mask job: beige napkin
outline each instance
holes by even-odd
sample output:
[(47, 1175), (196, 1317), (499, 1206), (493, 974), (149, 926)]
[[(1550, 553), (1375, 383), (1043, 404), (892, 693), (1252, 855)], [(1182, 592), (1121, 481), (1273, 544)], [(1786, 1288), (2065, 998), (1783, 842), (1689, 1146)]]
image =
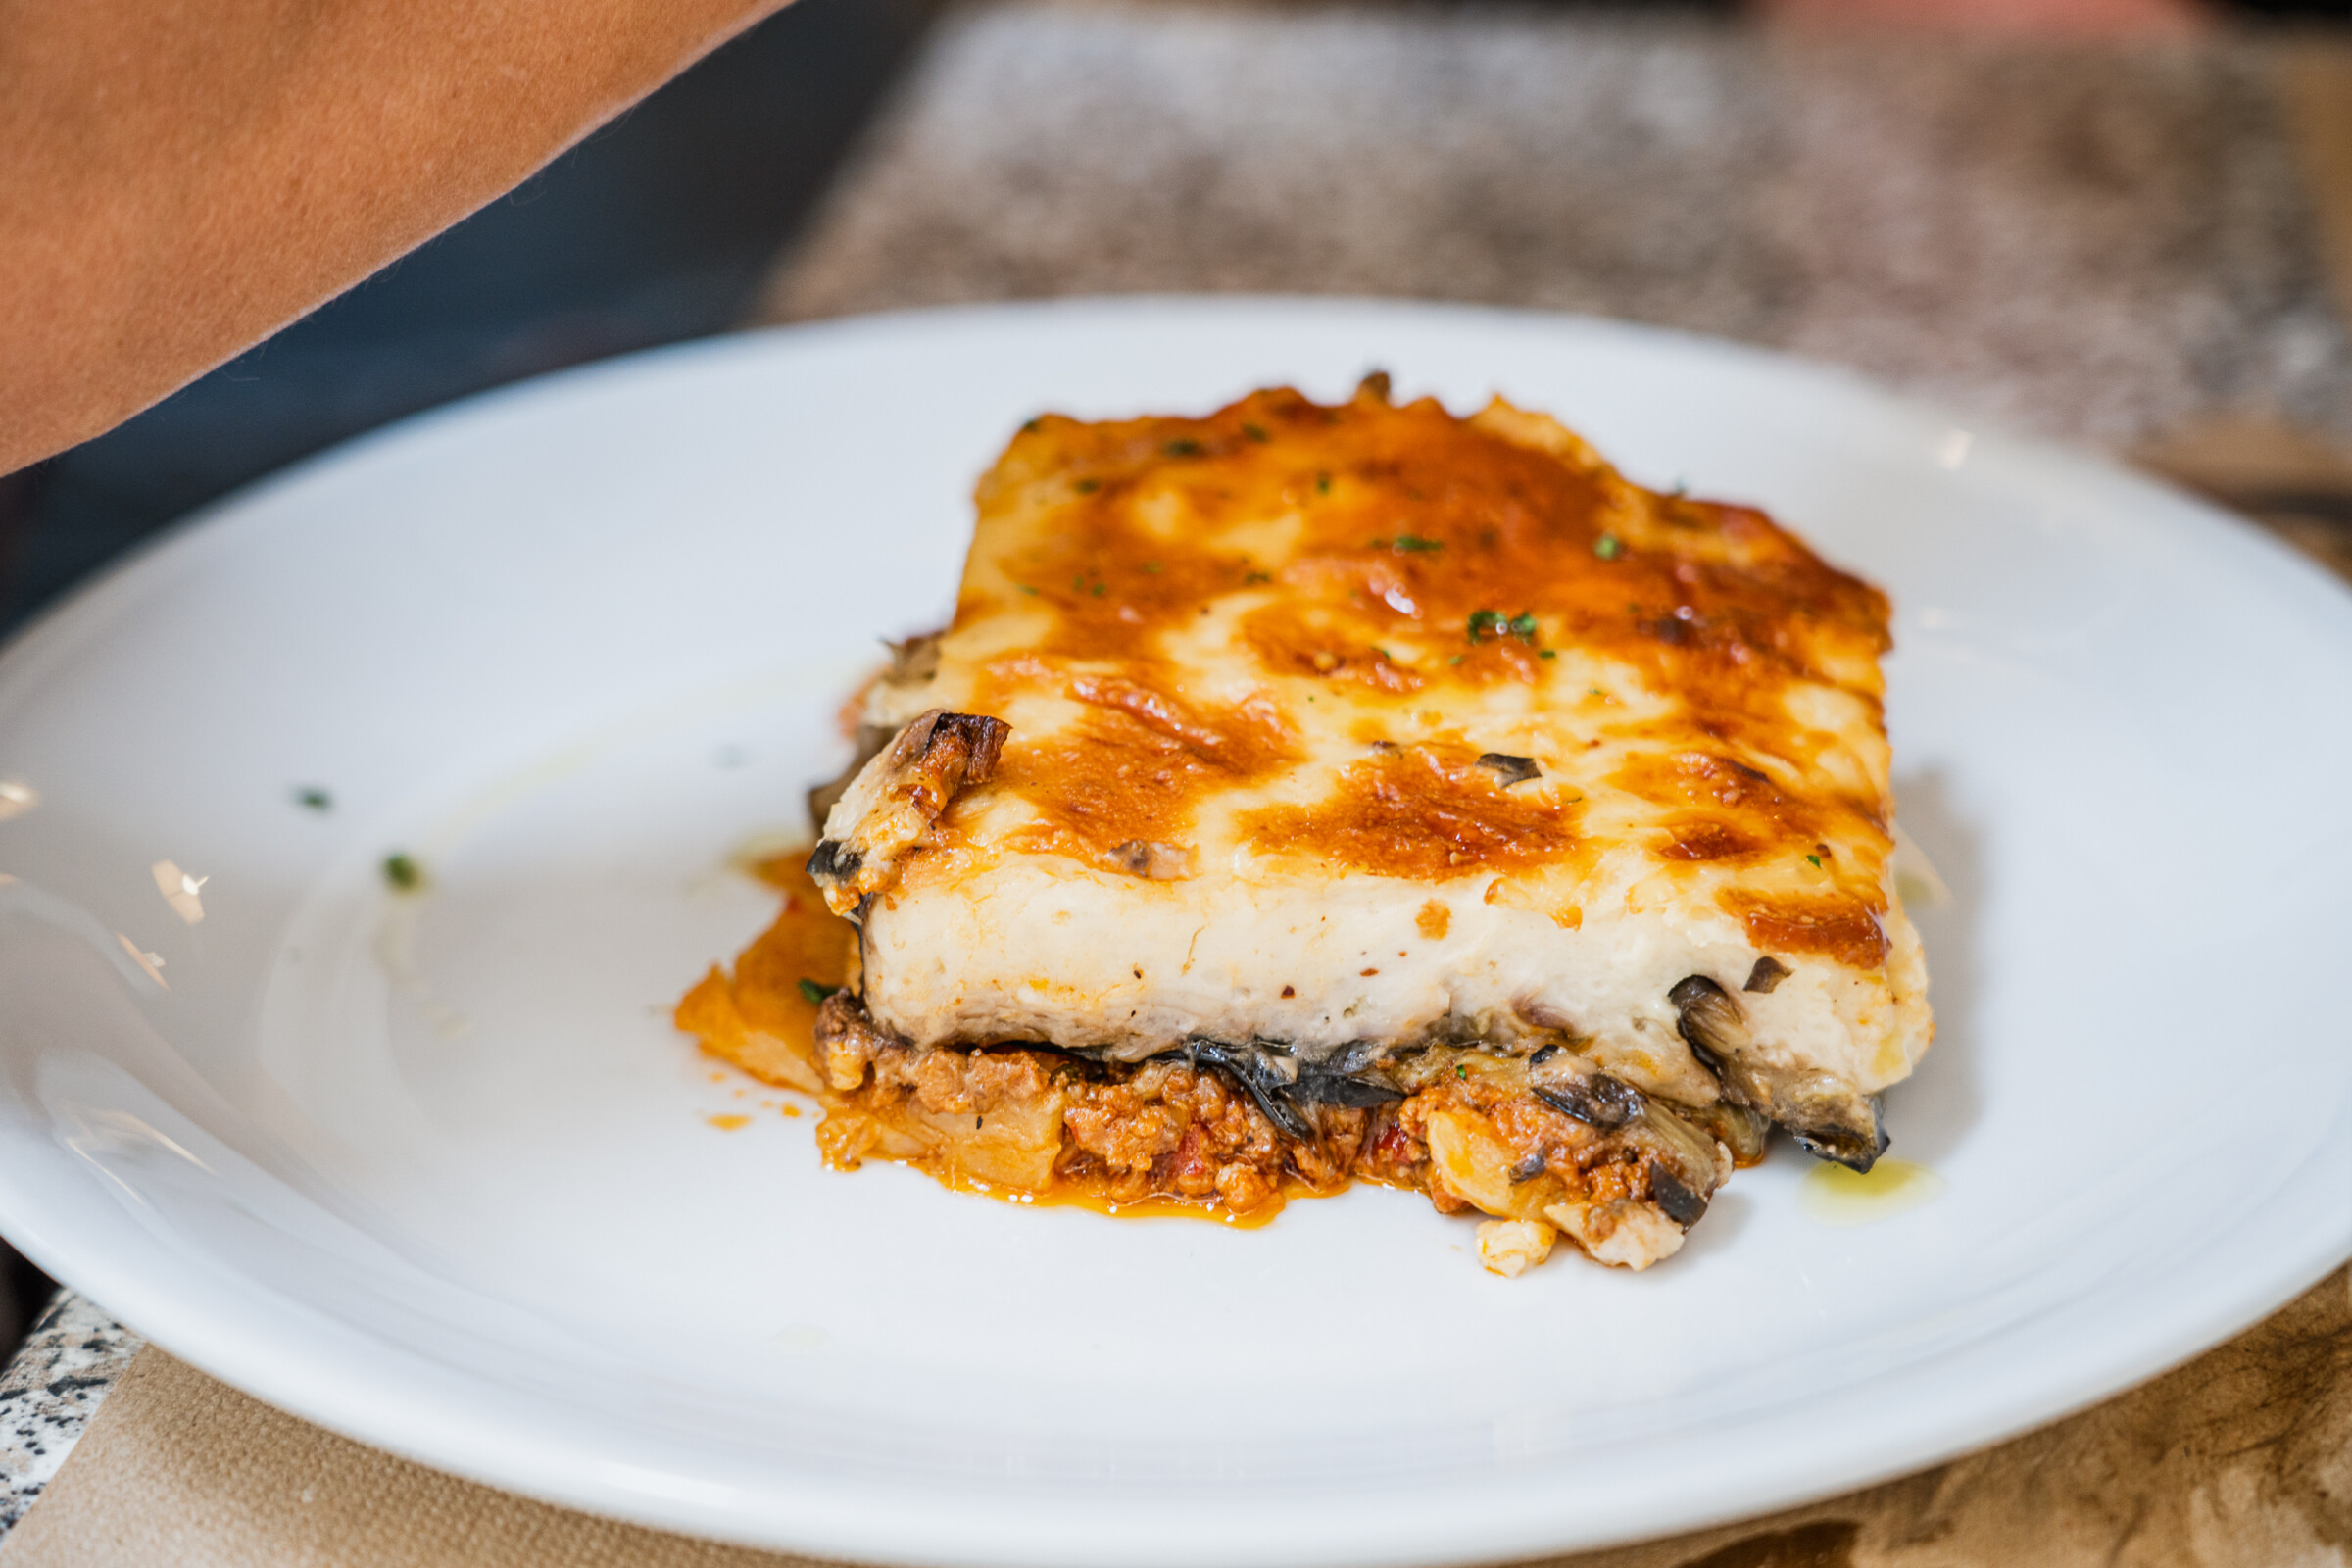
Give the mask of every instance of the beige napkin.
[[(1558, 1561), (1558, 1568), (2258, 1568), (2343, 1563), (2352, 1551), (2352, 1279), (2340, 1270), (2262, 1325), (2144, 1387), (2027, 1437), (1907, 1479), (1744, 1525)], [(484, 1562), (510, 1568), (772, 1568), (805, 1560), (683, 1539), (530, 1501), (394, 1458), (277, 1412), (150, 1348), (138, 1357), (45, 1494), (0, 1548), (3, 1568), (405, 1568)]]

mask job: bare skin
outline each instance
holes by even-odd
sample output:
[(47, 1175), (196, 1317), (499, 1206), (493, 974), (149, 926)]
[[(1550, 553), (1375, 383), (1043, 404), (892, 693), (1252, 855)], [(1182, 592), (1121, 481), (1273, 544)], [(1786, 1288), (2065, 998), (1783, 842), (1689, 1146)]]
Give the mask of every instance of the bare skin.
[[(104, 431), (267, 336), (514, 185), (581, 136), (785, 0), (0, 0), (0, 476)], [(1802, 26), (2122, 37), (2194, 31), (2207, 20), (2199, 0), (1750, 0), (1765, 18)]]
[(0, 475), (100, 433), (219, 365), (514, 186), (570, 144), (784, 0), (0, 0)]

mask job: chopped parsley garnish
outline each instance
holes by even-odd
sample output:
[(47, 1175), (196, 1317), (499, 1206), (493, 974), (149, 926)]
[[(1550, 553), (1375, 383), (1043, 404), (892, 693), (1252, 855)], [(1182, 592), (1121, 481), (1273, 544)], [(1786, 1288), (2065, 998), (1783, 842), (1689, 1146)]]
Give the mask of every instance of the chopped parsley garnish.
[(1261, 570), (1251, 570), (1245, 575), (1244, 581), (1245, 585), (1251, 585), (1271, 581), (1271, 574)]
[(1414, 535), (1405, 534), (1396, 536), (1394, 540), (1380, 539), (1373, 541), (1374, 548), (1379, 549), (1393, 548), (1396, 551), (1406, 553), (1427, 553), (1441, 551), (1445, 548), (1443, 541)]
[(1538, 624), (1532, 612), (1524, 612), (1514, 616), (1506, 616), (1497, 611), (1482, 609), (1471, 613), (1467, 623), (1467, 639), (1474, 644), (1490, 639), (1499, 640), (1505, 636), (1515, 636), (1532, 646), (1536, 641)]
[(1162, 569), (1161, 564), (1154, 562), (1150, 562), (1142, 564), (1141, 569), (1145, 574), (1159, 574)]
[(1031, 417), (1020, 426), (1023, 433), (1036, 433), (1042, 426), (1042, 420), (1037, 417)]
[(1090, 477), (1079, 479), (1075, 487), (1079, 494), (1092, 494), (1100, 488), (1101, 480)]
[(1258, 442), (1264, 442), (1269, 440), (1268, 432), (1261, 426), (1253, 422), (1243, 424), (1243, 431), (1249, 439)]
[(332, 798), (327, 790), (316, 786), (297, 789), (293, 798), (298, 805), (315, 811), (325, 812), (332, 808)]
[(1605, 698), (1605, 693), (1595, 685), (1589, 688), (1589, 695), (1598, 698)]
[(416, 891), (424, 884), (423, 870), (413, 858), (406, 853), (396, 852), (386, 857), (382, 863), (382, 874), (388, 885), (396, 891), (405, 893)]
[(1014, 583), (1015, 588), (1024, 595), (1035, 596), (1039, 593), (1037, 588), (1028, 584)]
[(1593, 546), (1594, 555), (1604, 561), (1612, 561), (1618, 559), (1623, 550), (1622, 542), (1613, 534), (1603, 533), (1596, 540)]
[(1179, 438), (1167, 442), (1162, 449), (1166, 456), (1180, 458), (1200, 456), (1204, 450), (1200, 442), (1190, 438)]
[(1331, 486), (1331, 475), (1327, 471), (1318, 473), (1316, 477), (1316, 486), (1318, 494), (1329, 494)]
[(1458, 666), (1463, 661), (1463, 656), (1458, 654), (1451, 657), (1448, 661), (1448, 665)]
[(838, 986), (826, 985), (809, 978), (802, 978), (798, 983), (799, 992), (810, 1005), (819, 1005), (843, 988)]
[(1091, 592), (1094, 597), (1102, 597), (1106, 593), (1105, 585), (1099, 581), (1093, 585)]
[(1466, 1067), (1457, 1063), (1456, 1068), (1456, 1072), (1457, 1080), (1466, 1080)]
[(1539, 652), (1539, 658), (1545, 660), (1552, 660), (1556, 658), (1556, 651), (1548, 649), (1544, 649)]
[(1395, 662), (1389, 651), (1376, 645), (1372, 645), (1372, 651), (1383, 661), (1389, 662)]
[(1814, 854), (1808, 854), (1805, 858), (1814, 867), (1818, 869), (1822, 867), (1822, 861), (1819, 856)]

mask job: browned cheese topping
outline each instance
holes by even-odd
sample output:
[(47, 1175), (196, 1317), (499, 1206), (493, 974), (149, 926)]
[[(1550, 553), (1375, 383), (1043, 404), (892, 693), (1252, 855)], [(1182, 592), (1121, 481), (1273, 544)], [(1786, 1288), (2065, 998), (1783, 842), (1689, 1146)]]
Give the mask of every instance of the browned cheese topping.
[(1362, 1178), (1493, 1216), (1488, 1266), (1516, 1273), (1564, 1234), (1597, 1259), (1640, 1267), (1670, 1254), (1735, 1165), (1758, 1158), (1774, 1122), (1818, 1154), (1866, 1170), (1887, 1144), (1877, 1096), (1908, 1073), (1931, 1037), (1924, 956), (1896, 897), (1883, 677), (1889, 605), (1752, 508), (1643, 489), (1552, 420), (1497, 402), (1464, 418), (1428, 400), (1396, 406), (1378, 377), (1338, 407), (1271, 389), (1202, 417), (1030, 421), (977, 487), (978, 523), (952, 625), (907, 646), (861, 705), (863, 766), (820, 795), (821, 839), (778, 927), (682, 1004), (678, 1021), (719, 1055), (827, 1101), (820, 1145), (837, 1165), (879, 1154), (988, 1190), (1122, 1206), (1178, 1203), (1245, 1219)]
[[(969, 679), (943, 702), (1014, 720), (993, 789), (951, 809), (971, 818), (1015, 797), (1025, 820), (1002, 833), (945, 838), (932, 870), (909, 865), (906, 882), (963, 873), (966, 856), (994, 851), (1065, 854), (1104, 870), (1149, 876), (1147, 846), (1231, 840), (1251, 852), (1390, 876), (1438, 880), (1480, 869), (1525, 878), (1528, 894), (1573, 888), (1598, 846), (1637, 842), (1669, 876), (1707, 864), (1738, 871), (1714, 895), (1760, 947), (1868, 968), (1886, 957), (1886, 760), (1881, 725), (1887, 603), (1875, 588), (1832, 567), (1755, 509), (1656, 493), (1629, 482), (1554, 422), (1500, 405), (1460, 420), (1430, 400), (1395, 407), (1370, 394), (1335, 408), (1269, 390), (1205, 417), (1085, 423), (1049, 415), (1026, 427), (980, 488), (981, 529), (948, 642)], [(1471, 731), (1541, 720), (1556, 732), (1538, 780), (1515, 787), (1488, 765)], [(1054, 707), (1045, 723), (1020, 721), (1042, 699)], [(1334, 720), (1353, 755), (1333, 756)]]

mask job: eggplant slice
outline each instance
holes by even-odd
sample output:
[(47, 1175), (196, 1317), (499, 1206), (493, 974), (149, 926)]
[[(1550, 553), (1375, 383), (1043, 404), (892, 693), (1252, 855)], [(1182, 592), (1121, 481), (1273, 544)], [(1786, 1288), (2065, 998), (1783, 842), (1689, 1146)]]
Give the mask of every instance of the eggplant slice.
[(1009, 728), (1001, 718), (931, 709), (906, 725), (860, 768), (831, 808), (808, 869), (837, 914), (861, 913), (863, 901), (893, 879), (899, 858), (927, 840), (934, 825), (959, 791), (984, 784), (992, 775)]
[(1826, 1071), (1785, 1068), (1762, 1059), (1755, 1047), (1744, 1010), (1731, 993), (1710, 977), (1692, 974), (1671, 989), (1667, 1000), (1679, 1009), (1679, 1031), (1696, 1058), (1716, 1076), (1731, 1104), (1762, 1114), (1788, 1130), (1808, 1152), (1860, 1172), (1868, 1172), (1889, 1145), (1878, 1097), (1867, 1096)]

